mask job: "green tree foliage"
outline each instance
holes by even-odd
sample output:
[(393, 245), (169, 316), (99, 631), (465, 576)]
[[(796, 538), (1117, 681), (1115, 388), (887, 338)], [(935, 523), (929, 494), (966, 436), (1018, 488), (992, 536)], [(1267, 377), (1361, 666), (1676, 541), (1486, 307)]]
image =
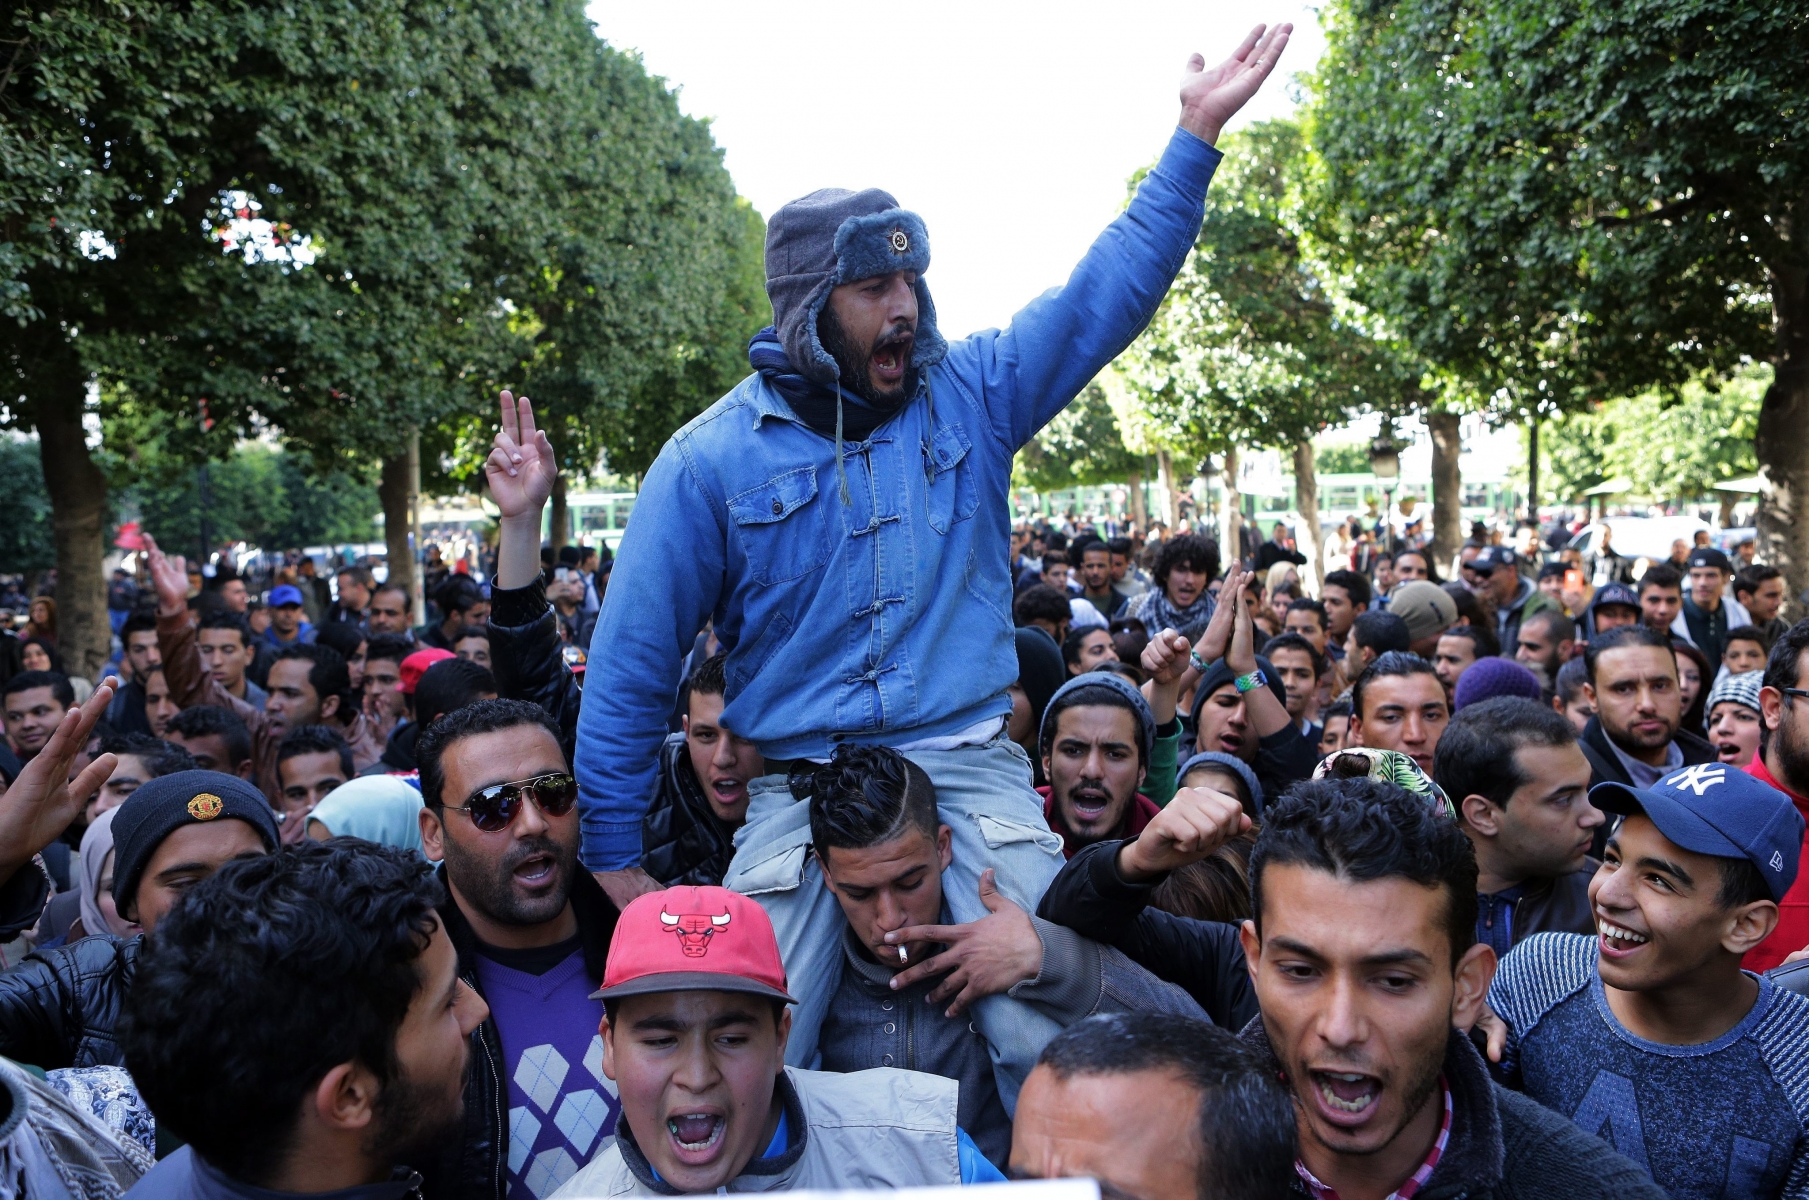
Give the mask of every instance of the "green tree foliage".
[(1125, 481), (1132, 473), (1143, 470), (1144, 458), (1127, 451), (1117, 418), (1099, 381), (1088, 384), (1077, 399), (1058, 415), (1019, 452), (1013, 470), (1019, 485), (1046, 492)]
[(1370, 473), (1371, 467), (1369, 443), (1360, 441), (1340, 441), (1319, 446), (1316, 455), (1317, 468), (1323, 474), (1337, 474)]
[(6, 520), (0, 522), (0, 573), (13, 574), (41, 571), (55, 565), (50, 500), (43, 483), (37, 447), (33, 442), (16, 436), (0, 434), (0, 477), (8, 480)]
[(1442, 371), (1527, 410), (1561, 411), (1733, 370), (1747, 358), (1772, 358), (1777, 369), (1757, 424), (1756, 459), (1770, 480), (1760, 520), (1764, 551), (1792, 572), (1794, 592), (1809, 579), (1809, 293), (1809, 71), (1809, 10), (1789, 0), (1341, 0), (1328, 11), (1328, 49), (1317, 80), (1318, 142), (1329, 184), (1362, 265), (1357, 291)]
[(202, 518), (206, 516), (214, 542), (243, 541), (271, 550), (334, 542), (370, 542), (379, 535), (374, 521), (380, 506), (368, 468), (362, 475), (338, 471), (322, 476), (306, 458), (260, 443), (248, 443), (227, 459), (207, 466), (209, 505), (203, 509), (199, 469), (168, 462), (122, 494), (122, 508), (138, 511), (140, 521), (171, 547), (191, 549), (200, 545)]

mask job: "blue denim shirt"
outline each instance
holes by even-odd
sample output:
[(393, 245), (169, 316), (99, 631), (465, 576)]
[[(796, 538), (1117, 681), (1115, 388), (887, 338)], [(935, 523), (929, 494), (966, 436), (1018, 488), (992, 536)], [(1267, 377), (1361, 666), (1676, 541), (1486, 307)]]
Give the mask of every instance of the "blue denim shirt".
[(724, 725), (774, 758), (826, 757), (839, 741), (900, 744), (953, 733), (1011, 709), (1005, 690), (1017, 676), (1009, 567), (1009, 485), (1013, 455), (1136, 337), (1155, 313), (1196, 238), (1219, 151), (1179, 128), (1131, 203), (1095, 242), (1065, 285), (1033, 300), (1004, 331), (987, 329), (951, 346), (945, 359), (921, 374), (918, 394), (865, 441), (844, 447), (851, 503), (841, 502), (832, 442), (801, 423), (780, 395), (755, 374), (674, 435), (645, 476), (594, 633), (576, 749), (586, 866), (597, 870), (630, 867), (640, 857), (642, 820), (657, 787), (658, 755), (685, 655), (707, 619), (728, 651)]

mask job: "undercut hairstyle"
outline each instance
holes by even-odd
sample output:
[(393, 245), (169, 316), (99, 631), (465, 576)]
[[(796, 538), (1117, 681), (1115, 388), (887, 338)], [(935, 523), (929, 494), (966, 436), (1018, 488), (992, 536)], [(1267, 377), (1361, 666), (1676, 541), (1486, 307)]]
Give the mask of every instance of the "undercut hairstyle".
[(1576, 744), (1577, 735), (1570, 721), (1550, 707), (1520, 696), (1501, 696), (1467, 706), (1454, 716), (1439, 739), (1434, 758), (1433, 778), (1460, 808), (1464, 797), (1478, 794), (1498, 807), (1506, 807), (1513, 793), (1531, 780), (1518, 764), (1517, 753), (1524, 747), (1558, 748)]
[(1044, 1046), (1037, 1063), (1060, 1079), (1152, 1073), (1170, 1075), (1199, 1094), (1194, 1158), (1199, 1200), (1262, 1200), (1287, 1194), (1296, 1178), (1297, 1122), (1292, 1099), (1254, 1051), (1233, 1034), (1197, 1018), (1175, 1017), (1153, 1020), (1135, 1014), (1119, 1013), (1087, 1017), (1057, 1035)]
[(1304, 635), (1291, 632), (1285, 632), (1267, 640), (1261, 651), (1262, 656), (1273, 661), (1275, 652), (1279, 650), (1294, 650), (1306, 653), (1311, 660), (1315, 678), (1323, 677), (1328, 667), (1326, 659)]
[(165, 732), (179, 734), (185, 738), (196, 738), (218, 736), (222, 738), (230, 765), (235, 769), (251, 758), (252, 751), (250, 733), (244, 721), (233, 710), (211, 705), (202, 705), (182, 710), (169, 720)]
[(1773, 564), (1747, 566), (1736, 574), (1732, 587), (1735, 596), (1755, 594), (1765, 583), (1782, 577), (1782, 571)]
[(1497, 656), (1500, 652), (1499, 642), (1494, 633), (1485, 626), (1471, 625), (1454, 625), (1441, 632), (1440, 637), (1455, 637), (1469, 641), (1473, 648), (1473, 657), (1478, 659)]
[(498, 689), (492, 672), (478, 664), (460, 657), (435, 662), (420, 676), (414, 695), (414, 718), (423, 730), (448, 714), (496, 694)]
[(1600, 655), (1611, 650), (1632, 647), (1646, 647), (1673, 650), (1671, 639), (1667, 632), (1649, 627), (1642, 622), (1629, 625), (1620, 626), (1597, 635), (1588, 641), (1584, 656), (1588, 679), (1593, 687), (1596, 679), (1597, 665)]
[(322, 844), (305, 840), (281, 852), (233, 861), (193, 887), (139, 952), (136, 979), (121, 1022), (125, 1064), (160, 1124), (184, 1139), (208, 1163), (242, 1183), (268, 1187), (291, 1154), (304, 1102), (329, 1070), (351, 1060), (367, 1068), (380, 1082), (379, 1109), (403, 1083), (396, 1036), (418, 991), (426, 984), (418, 964), (435, 930), (445, 895), (428, 862), (412, 851), (342, 837)]
[(1422, 886), (1442, 889), (1446, 894), (1445, 922), (1453, 968), (1475, 942), (1477, 865), (1471, 843), (1457, 822), (1442, 814), (1423, 798), (1387, 782), (1363, 777), (1311, 780), (1297, 784), (1267, 810), (1251, 858), (1252, 914), (1260, 937), (1265, 899), (1261, 879), (1270, 866), (1297, 864), (1353, 884), (1400, 877)]
[(792, 795), (808, 801), (812, 843), (818, 858), (825, 861), (831, 848), (863, 849), (892, 841), (915, 829), (934, 841), (940, 825), (934, 786), (925, 771), (890, 747), (845, 744), (838, 747), (827, 765), (810, 765), (791, 774)]
[(482, 587), (468, 575), (452, 574), (435, 593), (435, 603), (445, 616), (467, 611), (485, 601)]
[(1723, 639), (1724, 646), (1735, 641), (1745, 641), (1757, 644), (1764, 650), (1764, 635), (1753, 625), (1744, 625), (1728, 630)]
[(1358, 647), (1371, 649), (1381, 654), (1393, 651), (1406, 652), (1410, 647), (1412, 641), (1409, 628), (1405, 620), (1396, 614), (1384, 610), (1358, 613), (1353, 621), (1352, 627)]
[(330, 621), (315, 628), (315, 643), (324, 645), (338, 652), (349, 662), (356, 654), (360, 645), (366, 644), (365, 634), (357, 624), (349, 621)]
[(1072, 611), (1068, 597), (1063, 591), (1046, 584), (1035, 584), (1018, 595), (1013, 605), (1014, 621), (1020, 626), (1026, 626), (1037, 620), (1056, 622), (1072, 621)]
[(274, 662), (305, 660), (310, 663), (308, 681), (322, 705), (329, 696), (339, 696), (341, 719), (348, 721), (357, 712), (360, 698), (359, 693), (351, 687), (348, 667), (344, 656), (331, 647), (317, 644), (298, 644), (280, 650), (274, 657)]
[(0, 690), (0, 699), (28, 690), (40, 688), (50, 688), (54, 699), (67, 709), (75, 703), (74, 691), (68, 675), (53, 671), (21, 671), (12, 676)]
[(1361, 720), (1364, 712), (1364, 695), (1376, 680), (1384, 678), (1406, 678), (1418, 675), (1427, 675), (1440, 683), (1442, 696), (1442, 681), (1438, 681), (1433, 665), (1417, 655), (1405, 650), (1391, 650), (1381, 655), (1359, 675), (1352, 688), (1353, 713)]
[(241, 648), (248, 648), (251, 643), (251, 634), (247, 620), (244, 616), (229, 609), (215, 609), (202, 614), (197, 622), (198, 630), (229, 630), (239, 633)]
[(367, 670), (369, 663), (375, 661), (390, 661), (398, 664), (417, 649), (411, 638), (403, 634), (383, 633), (370, 636), (367, 641), (366, 656)]
[(1543, 626), (1554, 641), (1558, 642), (1575, 640), (1577, 635), (1577, 624), (1571, 617), (1555, 609), (1543, 609), (1523, 619), (1522, 628), (1531, 625), (1536, 627)]
[(1140, 714), (1137, 708), (1121, 690), (1109, 684), (1099, 683), (1075, 687), (1063, 693), (1045, 709), (1039, 735), (1039, 755), (1046, 758), (1051, 752), (1059, 724), (1059, 715), (1070, 709), (1082, 707), (1112, 707), (1121, 709), (1132, 715), (1140, 766), (1149, 766), (1144, 756), (1142, 731), (1139, 725)]
[(1152, 573), (1157, 588), (1166, 589), (1170, 574), (1178, 566), (1184, 566), (1205, 575), (1209, 581), (1219, 576), (1221, 563), (1219, 546), (1213, 538), (1197, 534), (1181, 534), (1163, 543), (1156, 557), (1154, 569)]
[(1651, 565), (1639, 581), (1638, 594), (1642, 597), (1649, 588), (1656, 588), (1681, 591), (1683, 586), (1683, 575), (1678, 569), (1664, 562)]
[(112, 733), (99, 743), (99, 752), (135, 756), (143, 763), (150, 778), (157, 778), (186, 770), (196, 769), (195, 760), (186, 749), (150, 735), (135, 733)]
[(1574, 704), (1581, 696), (1582, 688), (1589, 680), (1587, 663), (1581, 658), (1571, 658), (1560, 667), (1554, 682), (1555, 695), (1566, 705)]
[(280, 776), (280, 764), (288, 759), (303, 755), (323, 753), (334, 754), (338, 759), (342, 775), (349, 780), (355, 775), (352, 751), (343, 736), (331, 727), (317, 724), (300, 726), (288, 731), (279, 744), (277, 755)]
[(726, 695), (726, 652), (718, 652), (699, 663), (686, 681), (686, 697), (694, 695)]
[(443, 755), (448, 747), (465, 738), (522, 727), (536, 727), (544, 730), (556, 745), (562, 745), (558, 728), (544, 708), (539, 705), (515, 699), (481, 700), (450, 712), (421, 730), (415, 749), (420, 784), (424, 803), (430, 806), (443, 806), (444, 776), (442, 766)]
[(1360, 573), (1347, 569), (1340, 569), (1328, 573), (1324, 579), (1324, 585), (1335, 586), (1345, 591), (1353, 606), (1367, 606), (1373, 601), (1373, 594), (1369, 581)]
[(1321, 601), (1310, 598), (1299, 598), (1290, 603), (1288, 610), (1288, 616), (1298, 611), (1307, 611), (1315, 614), (1321, 633), (1329, 629), (1329, 622), (1325, 606)]
[(155, 633), (157, 629), (157, 621), (153, 612), (135, 611), (122, 624), (119, 635), (123, 646), (128, 643), (132, 634), (150, 632)]

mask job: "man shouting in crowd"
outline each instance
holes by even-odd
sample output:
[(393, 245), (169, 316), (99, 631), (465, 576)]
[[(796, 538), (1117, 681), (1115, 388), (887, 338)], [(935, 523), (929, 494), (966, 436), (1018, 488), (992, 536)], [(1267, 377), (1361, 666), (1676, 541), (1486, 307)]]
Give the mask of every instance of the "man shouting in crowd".
[[(595, 870), (625, 869), (639, 861), (643, 816), (657, 788), (658, 758), (685, 656), (708, 621), (727, 651), (724, 723), (757, 745), (771, 774), (751, 786), (750, 808), (725, 885), (758, 896), (771, 914), (799, 1000), (787, 1061), (810, 1062), (824, 1010), (839, 981), (842, 919), (809, 855), (808, 808), (792, 798), (784, 780), (793, 762), (825, 760), (840, 742), (884, 744), (904, 752), (930, 776), (957, 846), (946, 890), (956, 923), (982, 919), (977, 875), (992, 866), (1000, 893), (1031, 909), (1061, 862), (1061, 841), (1046, 829), (1026, 758), (1005, 734), (1017, 664), (1010, 612), (1008, 489), (1012, 456), (1138, 334), (1153, 314), (1199, 233), (1220, 130), (1271, 73), (1292, 31), (1285, 25), (1253, 31), (1224, 63), (1211, 68), (1196, 54), (1182, 79), (1180, 126), (1124, 213), (1100, 237), (1065, 285), (1034, 300), (1004, 331), (988, 330), (951, 345), (939, 332), (924, 275), (931, 258), (924, 222), (883, 191), (820, 190), (782, 208), (769, 223), (765, 272), (775, 320), (749, 347), (754, 374), (671, 438), (646, 476), (599, 622), (577, 744), (586, 864)], [(1022, 1079), (1055, 1026), (1005, 996), (984, 1000), (976, 1016), (1008, 1078)], [(507, 458), (530, 448), (502, 437), (495, 452)]]

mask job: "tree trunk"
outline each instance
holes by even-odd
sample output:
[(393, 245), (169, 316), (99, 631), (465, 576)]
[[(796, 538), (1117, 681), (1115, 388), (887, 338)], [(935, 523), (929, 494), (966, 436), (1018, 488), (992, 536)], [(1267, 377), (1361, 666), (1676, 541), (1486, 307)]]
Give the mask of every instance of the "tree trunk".
[(1441, 572), (1450, 572), (1458, 556), (1463, 538), (1462, 521), (1462, 488), (1460, 471), (1461, 437), (1459, 415), (1453, 412), (1427, 411), (1426, 422), (1432, 442), (1433, 556)]
[(412, 601), (417, 587), (412, 540), (409, 467), (409, 458), (405, 448), (402, 453), (383, 461), (378, 491), (383, 510), (388, 571), (386, 585), (394, 585), (405, 589)]
[(550, 526), (549, 537), (550, 543), (555, 552), (562, 548), (570, 542), (569, 513), (565, 475), (561, 473), (555, 477), (550, 500)]
[(1321, 534), (1317, 489), (1315, 451), (1310, 439), (1302, 439), (1294, 448), (1293, 460), (1297, 509), (1300, 517), (1299, 527), (1296, 532), (1297, 546), (1308, 560), (1301, 573), (1304, 594), (1318, 595), (1324, 566), (1324, 550)]
[(107, 480), (90, 455), (83, 423), (88, 379), (70, 354), (58, 378), (46, 381), (32, 408), (40, 443), (40, 459), (46, 489), (50, 497), (57, 566), (56, 596), (59, 652), (69, 673), (93, 679), (110, 656), (111, 636), (106, 603), (106, 581), (102, 563), (106, 550)]
[(1172, 456), (1168, 450), (1160, 448), (1157, 452), (1159, 479), (1165, 493), (1166, 524), (1171, 537), (1177, 529), (1180, 521), (1180, 498), (1173, 468)]
[(1220, 552), (1224, 570), (1228, 572), (1241, 563), (1241, 534), (1242, 520), (1237, 482), (1238, 460), (1237, 450), (1233, 446), (1224, 452), (1221, 484), (1223, 493), (1220, 526)]
[(1529, 521), (1536, 527), (1538, 526), (1539, 486), (1539, 424), (1537, 414), (1533, 414), (1528, 420), (1528, 481), (1527, 512)]
[(1127, 485), (1130, 501), (1131, 520), (1139, 531), (1147, 531), (1148, 513), (1143, 488), (1144, 475), (1141, 469), (1130, 471)]
[(1762, 487), (1756, 519), (1760, 558), (1784, 571), (1787, 597), (1799, 597), (1809, 585), (1809, 434), (1809, 329), (1809, 267), (1771, 264), (1770, 274), (1776, 344), (1774, 379), (1763, 400), (1754, 444)]

